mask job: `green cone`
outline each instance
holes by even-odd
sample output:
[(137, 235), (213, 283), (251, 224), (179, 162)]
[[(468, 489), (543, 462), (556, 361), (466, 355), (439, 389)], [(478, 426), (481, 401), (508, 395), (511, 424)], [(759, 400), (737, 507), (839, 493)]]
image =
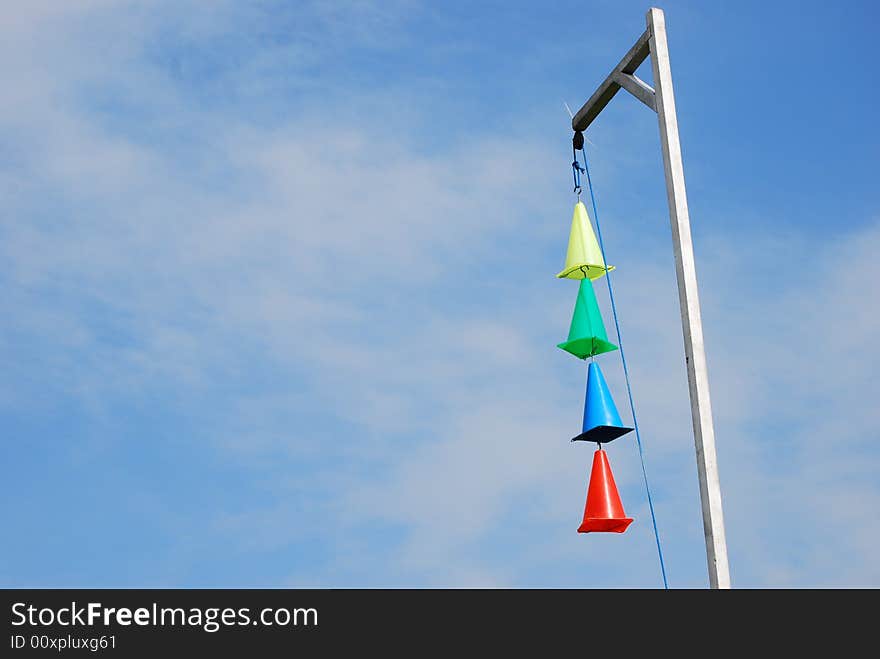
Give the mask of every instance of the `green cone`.
[(580, 280), (578, 295), (571, 323), (568, 340), (557, 346), (581, 359), (618, 349), (617, 346), (608, 341), (601, 315), (591, 281), (587, 278)]

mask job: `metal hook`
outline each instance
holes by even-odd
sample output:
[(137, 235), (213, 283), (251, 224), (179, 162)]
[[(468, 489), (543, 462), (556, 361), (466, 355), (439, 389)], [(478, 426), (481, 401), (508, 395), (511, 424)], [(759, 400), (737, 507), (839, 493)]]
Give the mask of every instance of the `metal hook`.
[(580, 179), (580, 173), (584, 171), (577, 159), (575, 158), (572, 163), (573, 176), (574, 182), (574, 191), (579, 197), (582, 191)]

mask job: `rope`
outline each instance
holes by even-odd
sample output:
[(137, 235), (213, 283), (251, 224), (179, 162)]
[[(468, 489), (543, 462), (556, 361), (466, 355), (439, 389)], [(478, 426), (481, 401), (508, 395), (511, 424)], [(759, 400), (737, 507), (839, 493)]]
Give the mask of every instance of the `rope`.
[[(614, 298), (610, 271), (606, 270), (605, 274), (623, 369), (625, 377), (627, 393), (631, 410), (643, 477), (648, 500), (663, 582), (665, 589), (669, 589), (663, 556), (650, 487), (647, 475), (643, 450), (636, 414), (630, 381), (618, 317)], [(585, 148), (582, 150), (584, 165), (583, 171), (586, 175), (596, 225), (599, 244), (603, 259), (607, 268), (607, 263), (598, 214)]]

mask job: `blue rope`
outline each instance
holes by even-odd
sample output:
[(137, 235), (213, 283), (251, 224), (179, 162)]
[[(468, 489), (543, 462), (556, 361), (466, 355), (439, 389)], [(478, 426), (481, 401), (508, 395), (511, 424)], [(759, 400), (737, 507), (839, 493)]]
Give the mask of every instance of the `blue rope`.
[[(605, 274), (622, 363), (637, 442), (644, 482), (647, 494), (661, 570), (664, 588), (669, 589), (668, 585), (660, 538), (657, 525), (651, 492), (646, 471), (643, 449), (636, 414), (621, 334), (612, 287), (610, 270)], [(607, 263), (598, 214), (585, 148), (582, 149), (584, 165), (596, 225), (598, 238), (603, 260)]]

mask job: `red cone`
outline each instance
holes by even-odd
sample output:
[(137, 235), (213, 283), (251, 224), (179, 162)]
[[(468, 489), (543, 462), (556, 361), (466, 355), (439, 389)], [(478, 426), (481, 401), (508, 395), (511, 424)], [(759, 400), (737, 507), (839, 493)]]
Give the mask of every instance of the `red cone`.
[(599, 532), (612, 532), (623, 533), (634, 519), (626, 517), (616, 486), (607, 456), (604, 450), (598, 448), (594, 456), (583, 522), (578, 529), (578, 533)]

